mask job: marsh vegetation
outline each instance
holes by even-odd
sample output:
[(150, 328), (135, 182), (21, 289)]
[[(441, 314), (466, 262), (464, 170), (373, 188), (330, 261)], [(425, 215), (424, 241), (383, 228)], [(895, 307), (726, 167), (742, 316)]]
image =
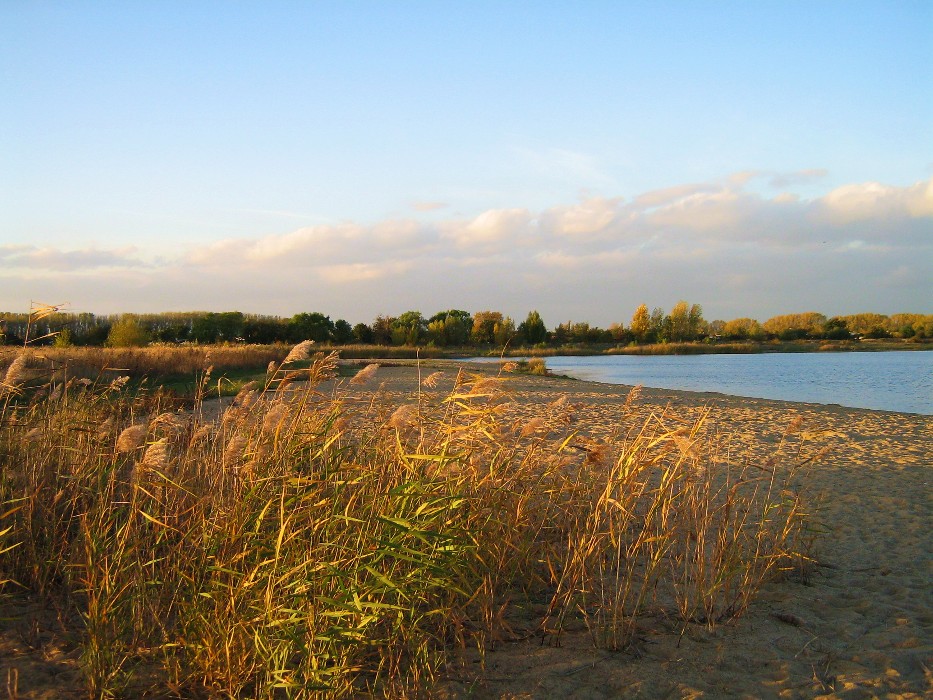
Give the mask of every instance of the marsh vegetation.
[[(634, 421), (630, 409), (637, 392), (621, 407), (613, 438), (596, 444), (581, 440), (566, 401), (540, 405), (535, 416), (516, 422), (509, 412), (509, 375), (430, 373), (403, 403), (381, 395), (375, 365), (340, 379), (337, 353), (317, 353), (305, 342), (261, 371), (262, 381), (245, 385), (216, 419), (203, 410), (217, 369), (188, 367), (200, 377), (192, 406), (176, 411), (165, 393), (121, 379), (88, 378), (38, 351), (21, 351), (5, 369), (0, 412), (0, 581), (8, 602), (26, 593), (54, 603), (77, 648), (88, 693), (97, 697), (139, 693), (266, 697), (413, 696), (429, 692), (462, 649), (484, 651), (516, 635), (539, 635), (543, 643), (558, 644), (568, 621), (585, 624), (597, 648), (629, 649), (649, 613), (679, 620), (681, 625), (715, 626), (742, 614), (764, 582), (807, 567), (813, 532), (801, 473), (814, 457), (794, 435), (794, 424), (766, 461), (745, 459), (704, 426), (707, 416), (688, 420), (669, 410)], [(181, 349), (170, 364), (185, 367), (192, 351)], [(237, 358), (217, 350), (209, 361)]]

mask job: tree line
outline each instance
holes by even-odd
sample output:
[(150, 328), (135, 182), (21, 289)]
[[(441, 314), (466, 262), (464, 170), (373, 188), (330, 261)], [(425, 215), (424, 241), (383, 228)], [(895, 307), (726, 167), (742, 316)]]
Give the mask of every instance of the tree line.
[(46, 344), (113, 347), (142, 346), (152, 343), (252, 343), (256, 344), (295, 343), (306, 339), (339, 345), (362, 344), (447, 347), (592, 345), (597, 344), (642, 344), (680, 342), (753, 341), (817, 339), (842, 340), (857, 338), (933, 338), (933, 315), (903, 313), (890, 315), (867, 313), (830, 317), (814, 312), (775, 316), (761, 323), (751, 318), (706, 321), (700, 305), (680, 301), (668, 312), (642, 304), (635, 311), (629, 323), (615, 323), (604, 329), (582, 322), (562, 322), (549, 329), (536, 309), (519, 323), (498, 311), (487, 310), (473, 313), (453, 308), (427, 317), (414, 309), (396, 316), (380, 315), (369, 324), (335, 320), (320, 312), (305, 312), (286, 317), (235, 312), (171, 312), (152, 314), (95, 315), (91, 313), (51, 313), (37, 320), (26, 313), (0, 313), (0, 344), (21, 345), (28, 340)]

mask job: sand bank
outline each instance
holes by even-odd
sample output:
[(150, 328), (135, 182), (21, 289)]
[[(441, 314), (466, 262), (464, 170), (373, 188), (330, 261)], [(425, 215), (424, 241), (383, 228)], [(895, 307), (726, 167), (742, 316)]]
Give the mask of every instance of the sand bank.
[[(728, 433), (751, 455), (768, 452), (798, 415), (807, 440), (828, 450), (810, 474), (811, 487), (824, 495), (819, 519), (826, 529), (818, 548), (819, 565), (807, 582), (784, 581), (768, 585), (745, 616), (709, 631), (701, 625), (690, 626), (681, 638), (679, 623), (656, 620), (645, 626), (645, 638), (635, 654), (598, 652), (584, 629), (564, 636), (560, 649), (542, 645), (537, 637), (505, 644), (486, 654), (486, 672), (469, 668), (469, 657), (464, 672), (445, 689), (449, 697), (514, 698), (874, 697), (933, 698), (933, 423), (933, 417), (811, 404), (733, 397), (720, 394), (643, 389), (630, 422), (669, 407), (683, 418), (710, 406), (710, 429)], [(509, 375), (508, 385), (518, 413), (534, 414), (540, 405), (567, 396), (574, 406), (576, 428), (582, 436), (600, 440), (618, 430), (622, 407), (631, 388), (565, 379)], [(417, 388), (417, 376), (411, 368), (383, 367), (377, 376), (383, 390), (401, 402)], [(440, 366), (453, 378), (457, 363), (431, 363), (422, 368), (423, 375)], [(440, 383), (438, 392), (449, 391), (451, 383)], [(461, 363), (467, 371), (476, 371), (476, 365)]]

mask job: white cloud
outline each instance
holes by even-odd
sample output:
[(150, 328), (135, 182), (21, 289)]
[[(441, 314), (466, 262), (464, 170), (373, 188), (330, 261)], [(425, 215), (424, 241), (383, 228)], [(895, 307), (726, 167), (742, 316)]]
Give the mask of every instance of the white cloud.
[(721, 188), (709, 183), (699, 184), (694, 183), (674, 186), (641, 194), (633, 200), (633, 209), (648, 209), (677, 202), (695, 194), (713, 192)]
[(62, 250), (54, 248), (40, 248), (29, 245), (15, 245), (11, 246), (0, 246), (0, 267), (15, 268), (27, 268), (33, 270), (75, 271), (88, 269), (111, 268), (141, 267), (147, 265), (136, 256), (136, 249), (131, 247), (112, 250), (102, 250), (94, 248), (71, 250)]
[(621, 198), (608, 199), (599, 197), (593, 197), (571, 207), (556, 207), (545, 213), (544, 219), (551, 230), (558, 235), (581, 236), (595, 234), (605, 231), (615, 220), (618, 215)]
[(887, 220), (903, 218), (921, 218), (933, 216), (933, 180), (925, 182), (921, 182), (907, 188), (892, 187), (875, 182), (842, 186), (832, 191), (820, 200), (821, 209), (829, 220), (836, 224), (842, 224), (873, 219), (878, 220)]
[(756, 316), (795, 310), (797, 301), (833, 313), (881, 308), (890, 312), (927, 306), (933, 295), (928, 268), (933, 250), (933, 181), (898, 188), (869, 182), (840, 187), (815, 200), (782, 194), (770, 199), (741, 188), (742, 176), (715, 183), (697, 183), (648, 192), (632, 199), (593, 197), (535, 212), (520, 208), (489, 209), (468, 220), (448, 218), (429, 223), (401, 218), (365, 225), (351, 222), (311, 226), (289, 232), (199, 245), (171, 260), (154, 260), (133, 249), (42, 249), (26, 244), (0, 246), (0, 308), (20, 309), (32, 298), (69, 299), (75, 307), (103, 312), (211, 308), (288, 314), (307, 309), (362, 320), (415, 307), (429, 314), (444, 305), (475, 310), (499, 304), (504, 312), (521, 317), (530, 307), (600, 324), (631, 317), (631, 306), (672, 304), (682, 297), (703, 303), (711, 313)]
[(495, 251), (527, 240), (531, 230), (531, 215), (527, 209), (492, 209), (481, 213), (472, 220), (464, 224), (453, 222), (443, 227), (446, 235), (458, 248), (470, 251)]
[(390, 261), (381, 263), (360, 263), (323, 266), (315, 268), (315, 272), (322, 279), (331, 284), (345, 284), (389, 278), (396, 278), (401, 275), (408, 275), (415, 266), (414, 261)]
[(416, 211), (423, 212), (428, 212), (448, 208), (449, 206), (447, 203), (430, 201), (419, 201), (414, 203), (410, 206)]

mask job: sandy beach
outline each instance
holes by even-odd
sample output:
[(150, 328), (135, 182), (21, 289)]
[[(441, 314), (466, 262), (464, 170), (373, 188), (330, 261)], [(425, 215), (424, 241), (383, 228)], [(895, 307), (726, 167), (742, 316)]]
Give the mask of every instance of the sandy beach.
[[(926, 416), (645, 388), (637, 401), (632, 424), (669, 406), (681, 416), (711, 408), (709, 429), (727, 433), (751, 455), (772, 448), (795, 417), (802, 417), (803, 439), (826, 452), (810, 474), (811, 488), (823, 496), (819, 519), (825, 529), (817, 548), (819, 563), (806, 583), (789, 580), (769, 584), (743, 617), (708, 631), (703, 625), (691, 625), (681, 638), (679, 624), (661, 619), (645, 621), (644, 641), (634, 653), (609, 653), (594, 649), (587, 631), (579, 628), (564, 637), (560, 647), (544, 646), (537, 637), (506, 643), (486, 653), (485, 674), (476, 670), (478, 659), (468, 657), (464, 674), (443, 690), (449, 698), (677, 698), (762, 697), (919, 698), (933, 695), (933, 418)], [(567, 396), (575, 409), (575, 426), (581, 437), (599, 441), (619, 429), (620, 410), (631, 388), (558, 378), (506, 375), (515, 413), (533, 415), (541, 405)], [(383, 367), (378, 374), (384, 391), (401, 401), (417, 388), (417, 377), (411, 368)], [(451, 384), (441, 383), (436, 391), (448, 391)]]
[[(666, 390), (643, 389), (625, 419), (633, 424), (669, 409), (685, 419), (711, 408), (706, 429), (731, 436), (732, 444), (752, 457), (772, 449), (796, 417), (802, 420), (799, 437), (812, 451), (826, 451), (809, 475), (811, 492), (823, 495), (818, 519), (825, 529), (816, 549), (818, 563), (807, 578), (769, 583), (743, 616), (710, 629), (691, 623), (682, 635), (680, 622), (659, 616), (644, 620), (636, 649), (614, 653), (594, 649), (585, 627), (571, 627), (556, 647), (514, 624), (514, 636), (485, 653), (485, 668), (476, 652), (468, 650), (436, 692), (445, 698), (674, 698), (765, 697), (914, 698), (933, 697), (933, 464), (933, 417)], [(78, 658), (51, 630), (36, 631), (23, 609), (2, 611), (6, 619), (0, 627), (0, 681), (14, 683), (20, 698), (77, 697)], [(509, 374), (506, 384), (516, 420), (539, 413), (541, 406), (567, 397), (580, 441), (600, 442), (624, 429), (621, 410), (632, 387), (611, 386), (559, 378)], [(435, 389), (422, 387), (420, 391), (440, 396), (450, 391), (458, 367), (490, 373), (497, 369), (453, 362), (430, 362), (421, 366), (384, 366), (374, 380), (387, 404), (410, 402), (420, 378), (440, 368), (446, 373)]]

